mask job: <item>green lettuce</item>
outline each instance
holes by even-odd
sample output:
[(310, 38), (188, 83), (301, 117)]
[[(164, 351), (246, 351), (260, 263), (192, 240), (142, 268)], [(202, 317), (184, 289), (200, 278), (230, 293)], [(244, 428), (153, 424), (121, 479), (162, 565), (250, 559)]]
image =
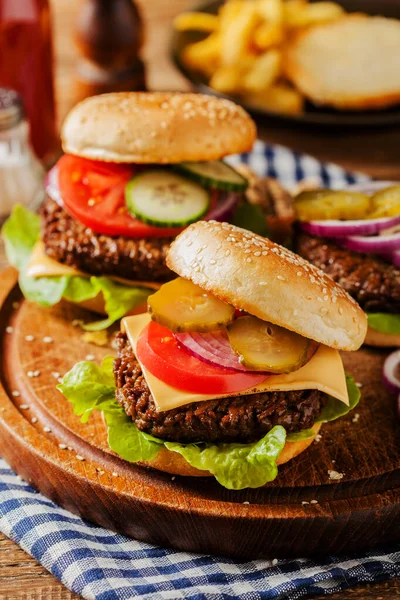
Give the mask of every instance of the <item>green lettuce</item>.
[[(135, 425), (115, 399), (115, 384), (112, 370), (113, 358), (108, 356), (100, 366), (92, 362), (79, 362), (64, 377), (58, 388), (72, 404), (75, 414), (81, 417), (82, 422), (87, 422), (93, 410), (99, 410), (103, 412), (108, 428), (108, 441), (111, 449), (124, 459), (131, 462), (148, 461), (155, 457), (163, 446), (182, 455), (191, 466), (211, 472), (220, 484), (229, 489), (257, 488), (275, 479), (277, 475), (277, 461), (286, 441), (296, 441), (313, 436), (311, 430), (287, 436), (283, 426), (276, 426), (259, 441), (248, 444), (229, 443), (219, 444), (185, 444), (164, 441), (138, 430)], [(360, 397), (360, 393), (352, 378), (346, 374), (350, 403), (349, 407), (330, 396), (319, 420), (333, 420), (343, 415), (356, 406)]]
[(127, 286), (117, 283), (106, 277), (93, 277), (67, 276), (33, 278), (26, 276), (26, 268), (33, 248), (40, 235), (40, 221), (39, 216), (20, 205), (16, 205), (11, 215), (2, 228), (2, 236), (4, 240), (7, 257), (10, 263), (20, 271), (19, 282), (22, 293), (27, 299), (46, 307), (55, 305), (63, 298), (73, 302), (78, 303), (92, 299), (101, 293), (105, 302), (105, 308), (108, 318), (100, 321), (83, 325), (83, 328), (92, 331), (104, 329), (144, 302), (151, 293), (150, 289)]
[(400, 334), (400, 315), (393, 314), (379, 313), (367, 313), (368, 321), (369, 326), (373, 329), (382, 333), (396, 335)]

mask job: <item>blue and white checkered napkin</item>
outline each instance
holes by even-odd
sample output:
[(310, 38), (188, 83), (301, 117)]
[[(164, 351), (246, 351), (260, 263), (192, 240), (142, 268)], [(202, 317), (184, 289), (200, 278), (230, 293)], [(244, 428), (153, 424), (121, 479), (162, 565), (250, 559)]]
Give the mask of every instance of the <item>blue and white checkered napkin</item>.
[[(199, 600), (203, 599), (220, 600), (239, 598), (244, 600), (279, 599), (293, 600), (308, 595), (333, 593), (357, 584), (377, 581), (400, 576), (400, 548), (394, 546), (357, 555), (314, 559), (241, 561), (164, 549), (129, 539), (83, 521), (78, 517), (58, 507), (20, 480), (0, 458), (0, 530), (38, 560), (71, 590), (87, 599), (100, 600), (123, 600), (134, 598), (153, 600)], [(296, 154), (282, 147), (265, 145), (258, 141), (253, 152), (242, 157), (258, 173), (276, 177), (290, 187), (303, 178), (318, 178), (324, 186), (340, 187), (346, 184), (369, 179), (363, 175), (348, 173), (336, 165), (322, 164), (308, 156)]]

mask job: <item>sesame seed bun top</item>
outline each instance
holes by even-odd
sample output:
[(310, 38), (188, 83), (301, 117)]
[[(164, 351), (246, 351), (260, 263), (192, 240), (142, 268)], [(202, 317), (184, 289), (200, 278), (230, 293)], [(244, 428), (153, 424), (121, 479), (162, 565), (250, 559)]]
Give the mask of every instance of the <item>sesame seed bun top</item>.
[(357, 303), (337, 284), (319, 269), (297, 255), (263, 237), (226, 223), (200, 221), (189, 226), (173, 242), (167, 255), (167, 265), (172, 270), (223, 300), (262, 319), (276, 324), (333, 348), (344, 350), (356, 350), (363, 344), (367, 329), (367, 318)]
[(252, 119), (242, 108), (227, 100), (205, 95), (189, 93), (137, 92), (124, 92), (100, 95), (88, 98), (74, 107), (68, 115), (62, 127), (62, 144), (65, 152), (91, 159), (113, 162), (169, 164), (184, 161), (207, 161), (220, 159), (225, 156), (250, 150), (256, 138), (256, 128)]

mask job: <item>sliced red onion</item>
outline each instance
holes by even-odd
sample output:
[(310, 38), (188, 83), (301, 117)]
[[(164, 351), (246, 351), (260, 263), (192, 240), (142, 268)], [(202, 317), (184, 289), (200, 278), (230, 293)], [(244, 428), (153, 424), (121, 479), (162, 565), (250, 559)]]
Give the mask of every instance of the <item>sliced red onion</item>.
[(383, 230), (400, 224), (400, 216), (388, 217), (376, 219), (354, 220), (345, 221), (333, 220), (302, 222), (299, 224), (302, 230), (312, 235), (324, 237), (331, 237), (338, 238), (356, 235), (371, 235), (376, 234)]
[(45, 180), (45, 188), (48, 196), (60, 205), (63, 205), (61, 194), (59, 189), (58, 176), (58, 168), (57, 163), (47, 174)]
[(383, 379), (384, 383), (389, 390), (394, 393), (399, 394), (400, 390), (400, 350), (396, 350), (389, 355), (386, 359), (384, 363), (383, 370)]
[(399, 267), (400, 269), (400, 250), (393, 252), (390, 258), (390, 260), (394, 266)]
[(239, 194), (232, 192), (225, 193), (221, 192), (215, 207), (205, 219), (206, 220), (227, 221), (232, 214), (239, 200)]
[(188, 332), (175, 334), (176, 339), (182, 344), (189, 353), (195, 356), (202, 361), (228, 369), (234, 371), (242, 371), (249, 372), (250, 370), (240, 364), (238, 356), (233, 350), (229, 341), (227, 334), (223, 331), (217, 331), (206, 333)]
[(338, 240), (343, 247), (358, 252), (373, 253), (377, 254), (384, 253), (382, 254), (391, 253), (400, 249), (400, 233), (384, 236), (374, 236), (370, 237), (356, 236), (345, 238), (339, 238)]

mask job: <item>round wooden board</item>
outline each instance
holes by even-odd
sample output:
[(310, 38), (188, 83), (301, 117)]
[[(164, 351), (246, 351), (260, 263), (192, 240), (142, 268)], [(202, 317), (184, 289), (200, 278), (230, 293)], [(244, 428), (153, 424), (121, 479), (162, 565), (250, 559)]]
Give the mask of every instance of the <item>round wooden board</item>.
[[(96, 413), (85, 426), (73, 413), (70, 405), (55, 388), (59, 376), (71, 368), (75, 362), (92, 354), (96, 361), (113, 352), (111, 340), (107, 348), (84, 342), (82, 330), (72, 325), (73, 319), (88, 318), (88, 314), (75, 307), (62, 304), (52, 309), (42, 309), (21, 298), (15, 271), (9, 268), (0, 275), (1, 372), (0, 405), (0, 453), (25, 480), (57, 503), (88, 520), (140, 540), (183, 550), (243, 557), (288, 557), (353, 551), (400, 539), (400, 424), (396, 416), (395, 400), (381, 385), (381, 373), (385, 352), (366, 350), (343, 355), (346, 368), (362, 386), (363, 397), (356, 413), (324, 426), (321, 439), (295, 460), (282, 467), (276, 481), (259, 490), (227, 491), (210, 478), (202, 479), (176, 477), (135, 466), (120, 459), (108, 449), (105, 427), (100, 415)], [(345, 474), (340, 481), (329, 479), (329, 469)]]

